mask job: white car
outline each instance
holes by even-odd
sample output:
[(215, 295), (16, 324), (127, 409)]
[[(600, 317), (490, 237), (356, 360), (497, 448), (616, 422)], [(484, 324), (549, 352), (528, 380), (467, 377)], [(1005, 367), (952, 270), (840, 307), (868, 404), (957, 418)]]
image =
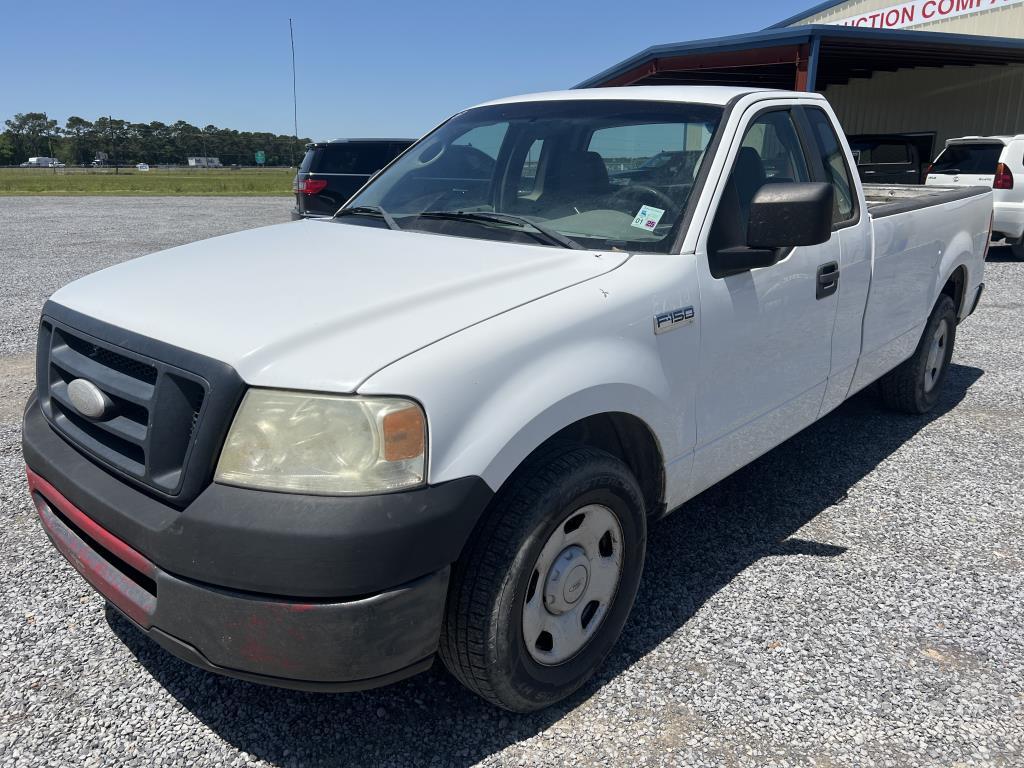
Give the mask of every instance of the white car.
[(150, 166), (146, 163), (141, 163), (141, 162), (136, 165), (136, 169), (141, 172), (147, 172), (150, 170)]
[(941, 186), (968, 186), (977, 185), (993, 187), (994, 192), (993, 223), (993, 238), (1005, 240), (1018, 259), (1024, 259), (1024, 133), (1014, 136), (972, 136), (948, 140), (944, 149), (928, 170), (925, 184)]
[[(23, 447), (35, 507), (54, 544), (106, 599), (163, 648), (204, 669), (268, 684), (314, 690), (349, 690), (384, 685), (428, 668), (437, 654), (461, 682), (491, 702), (517, 712), (538, 709), (568, 696), (598, 669), (627, 621), (643, 570), (649, 524), (809, 425), (876, 380), (888, 405), (917, 415), (937, 403), (960, 324), (978, 304), (990, 231), (991, 189), (863, 187), (833, 111), (822, 96), (810, 93), (715, 87), (634, 87), (557, 92), (495, 101), (461, 112), (422, 139), (368, 182), (335, 217), (259, 228), (171, 249), (103, 270), (58, 290), (42, 309), (37, 388), (25, 412)], [(661, 152), (675, 152), (668, 164), (647, 162)]]

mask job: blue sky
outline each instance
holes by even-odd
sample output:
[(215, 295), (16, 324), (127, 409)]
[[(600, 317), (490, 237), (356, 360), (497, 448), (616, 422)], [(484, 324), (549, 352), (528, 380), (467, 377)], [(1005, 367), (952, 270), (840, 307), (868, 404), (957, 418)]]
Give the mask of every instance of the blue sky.
[(0, 121), (17, 112), (43, 111), (62, 122), (73, 113), (91, 120), (104, 113), (132, 121), (185, 119), (192, 124), (291, 133), (292, 115), (288, 17), (294, 18), (297, 51), (299, 134), (317, 139), (347, 136), (418, 136), (458, 109), (489, 99), (519, 93), (568, 87), (650, 45), (754, 31), (814, 5), (813, 0), (772, 2), (760, 0), (606, 2), (602, 0), (509, 0), (499, 3), (465, 2), (238, 2), (179, 0), (167, 3), (144, 0), (58, 0), (46, 3), (16, 1), (7, 4), (0, 58)]

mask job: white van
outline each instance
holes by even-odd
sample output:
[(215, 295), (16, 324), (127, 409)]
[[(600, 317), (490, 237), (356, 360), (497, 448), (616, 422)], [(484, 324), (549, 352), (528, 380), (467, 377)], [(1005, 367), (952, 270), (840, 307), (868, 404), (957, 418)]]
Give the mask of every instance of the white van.
[(1005, 239), (1017, 258), (1024, 259), (1024, 133), (1013, 136), (965, 137), (948, 140), (943, 151), (928, 169), (926, 184), (940, 186), (991, 186), (994, 190), (993, 239)]

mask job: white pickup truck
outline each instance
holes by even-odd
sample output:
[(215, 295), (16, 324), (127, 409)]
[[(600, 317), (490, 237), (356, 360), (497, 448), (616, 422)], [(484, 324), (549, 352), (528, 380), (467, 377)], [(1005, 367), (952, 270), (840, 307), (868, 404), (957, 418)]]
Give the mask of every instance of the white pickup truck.
[(461, 112), (423, 138), (372, 179), (334, 218), (261, 228), (168, 250), (98, 272), (60, 289), (42, 309), (36, 389), (25, 413), (23, 444), (30, 488), (43, 525), (55, 545), (105, 598), (162, 647), (202, 668), (235, 677), (308, 690), (349, 690), (385, 684), (428, 668), (437, 654), (460, 681), (496, 705), (520, 712), (541, 708), (570, 694), (593, 674), (621, 633), (641, 578), (650, 523), (809, 425), (876, 380), (885, 403), (918, 414), (937, 402), (958, 327), (979, 302), (992, 210), (991, 189), (862, 188), (834, 114), (822, 96), (805, 93), (710, 87), (639, 87), (571, 91), (500, 100)]

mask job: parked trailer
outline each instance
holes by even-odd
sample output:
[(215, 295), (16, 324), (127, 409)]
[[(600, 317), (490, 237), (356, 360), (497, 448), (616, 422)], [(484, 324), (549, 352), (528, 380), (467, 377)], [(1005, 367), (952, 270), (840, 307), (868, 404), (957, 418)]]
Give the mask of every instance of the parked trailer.
[(21, 164), (21, 167), (53, 167), (64, 166), (57, 158), (41, 156), (27, 158), (27, 162)]

